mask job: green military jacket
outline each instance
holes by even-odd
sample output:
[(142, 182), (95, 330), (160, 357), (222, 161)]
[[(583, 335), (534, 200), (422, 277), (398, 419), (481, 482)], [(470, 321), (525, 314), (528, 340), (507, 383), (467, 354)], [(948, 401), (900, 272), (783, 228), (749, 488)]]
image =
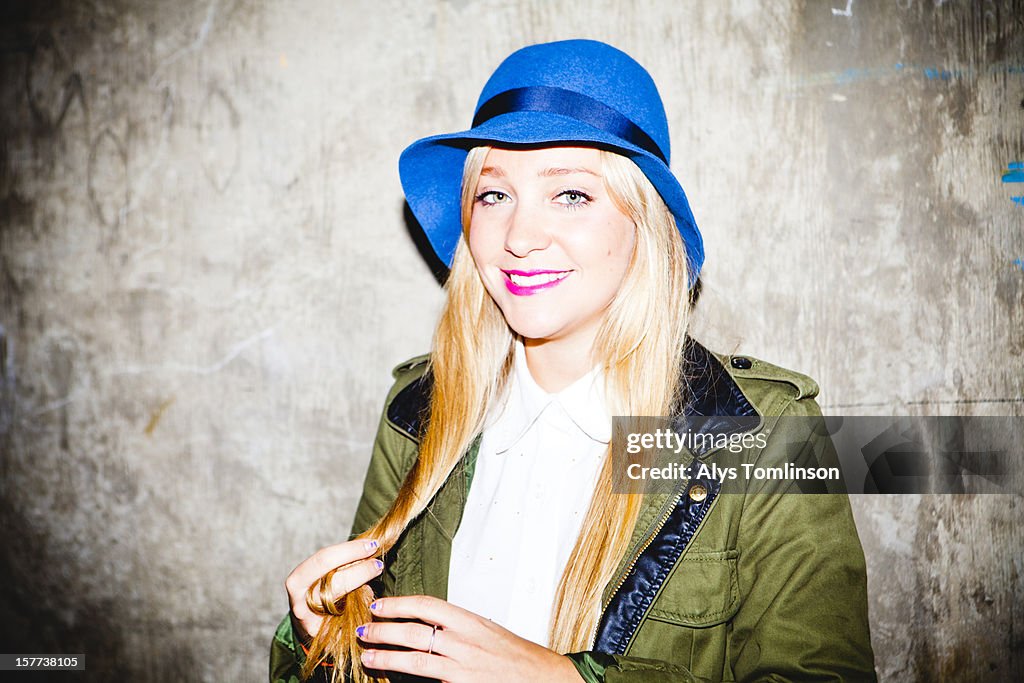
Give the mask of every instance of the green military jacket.
[[(629, 552), (621, 559), (616, 578), (605, 588), (602, 619), (591, 650), (568, 654), (584, 681), (610, 683), (660, 683), (692, 681), (874, 681), (875, 676), (868, 624), (864, 557), (845, 492), (819, 495), (758, 490), (757, 481), (728, 482), (691, 477), (667, 490), (646, 494)], [(732, 429), (766, 434), (763, 447), (751, 446), (738, 455), (739, 460), (765, 467), (796, 461), (835, 465), (835, 452), (827, 432), (806, 427), (821, 415), (816, 403), (817, 385), (808, 377), (753, 358), (717, 356), (692, 341), (684, 366), (692, 399), (690, 414), (746, 418)], [(379, 428), (352, 532), (361, 533), (385, 513), (415, 460), (431, 385), (426, 355), (398, 365)], [(475, 446), (388, 556), (378, 589), (385, 595), (427, 594), (446, 599), (451, 545), (471, 483)], [(270, 663), (271, 682), (297, 682), (303, 656), (286, 617), (274, 635)], [(736, 462), (738, 454), (712, 449), (698, 455), (701, 462)]]

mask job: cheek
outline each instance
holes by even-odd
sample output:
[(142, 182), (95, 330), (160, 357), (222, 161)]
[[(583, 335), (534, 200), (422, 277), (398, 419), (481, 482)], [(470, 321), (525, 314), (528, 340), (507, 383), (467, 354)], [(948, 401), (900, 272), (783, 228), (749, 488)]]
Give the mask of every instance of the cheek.
[(468, 238), (468, 245), (471, 253), (476, 261), (486, 260), (494, 255), (495, 248), (501, 244), (501, 236), (495, 225), (474, 216), (471, 220)]
[(471, 223), (469, 233), (467, 237), (467, 242), (471, 256), (479, 268), (485, 261), (487, 254), (486, 240), (484, 232), (477, 226)]
[(476, 258), (480, 249), (480, 231), (475, 220), (471, 220), (468, 232), (465, 238), (471, 254)]
[(624, 273), (632, 257), (636, 239), (635, 235), (636, 230), (632, 222), (623, 222), (619, 221), (611, 226), (609, 233), (610, 237), (607, 247), (606, 258), (614, 270)]

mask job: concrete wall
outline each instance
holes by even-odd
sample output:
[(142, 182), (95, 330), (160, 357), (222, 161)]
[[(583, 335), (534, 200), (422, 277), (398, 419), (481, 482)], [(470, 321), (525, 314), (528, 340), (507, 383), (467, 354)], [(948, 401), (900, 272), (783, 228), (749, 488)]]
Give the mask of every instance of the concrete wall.
[[(708, 259), (697, 336), (723, 351), (740, 350), (816, 376), (826, 412), (837, 414), (1024, 414), (1024, 199), (1024, 186), (1000, 182), (1010, 162), (1024, 160), (1024, 5), (1018, 0), (825, 0), (810, 2), (596, 2), (498, 1), (250, 3), (211, 0), (51, 2), (7, 1), (0, 9), (0, 537), (0, 651), (87, 653), (90, 680), (261, 680), (271, 631), (286, 608), (281, 580), (310, 551), (346, 536), (392, 364), (426, 349), (442, 296), (406, 227), (395, 162), (403, 146), (418, 136), (465, 127), (482, 83), (503, 55), (528, 42), (583, 36), (612, 41), (646, 64), (663, 90), (673, 132), (674, 161), (706, 236)], [(874, 646), (883, 680), (1020, 680), (1024, 673), (1022, 501), (1017, 496), (860, 497), (854, 502), (869, 565)]]

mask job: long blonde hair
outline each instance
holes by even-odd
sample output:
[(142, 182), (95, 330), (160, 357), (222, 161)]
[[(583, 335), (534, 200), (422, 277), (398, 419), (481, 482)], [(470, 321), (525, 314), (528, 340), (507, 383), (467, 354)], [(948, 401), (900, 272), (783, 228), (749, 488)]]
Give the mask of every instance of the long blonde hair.
[[(682, 352), (691, 309), (688, 293), (689, 268), (686, 250), (669, 209), (641, 170), (629, 158), (607, 151), (601, 151), (603, 180), (615, 205), (636, 224), (636, 243), (622, 285), (610, 304), (595, 341), (592, 359), (604, 369), (610, 415), (665, 415), (681, 398)], [(378, 539), (383, 554), (393, 547), (405, 529), (422, 513), (482, 429), (490, 404), (500, 396), (509, 375), (515, 339), (499, 308), (485, 290), (467, 245), (475, 190), (489, 147), (471, 148), (465, 162), (462, 195), (463, 237), (457, 246), (446, 288), (448, 297), (435, 333), (430, 364), (434, 382), (430, 403), (430, 418), (415, 462), (387, 513), (358, 538)], [(549, 646), (559, 653), (587, 650), (594, 639), (602, 608), (602, 594), (626, 551), (640, 510), (641, 495), (612, 492), (612, 457), (606, 457), (580, 534), (561, 579), (552, 612)], [(373, 681), (360, 664), (355, 628), (373, 619), (368, 607), (374, 596), (365, 584), (345, 597), (338, 616), (326, 616), (310, 648), (302, 676), (307, 679), (319, 663), (333, 658), (335, 682), (348, 673), (358, 683)]]

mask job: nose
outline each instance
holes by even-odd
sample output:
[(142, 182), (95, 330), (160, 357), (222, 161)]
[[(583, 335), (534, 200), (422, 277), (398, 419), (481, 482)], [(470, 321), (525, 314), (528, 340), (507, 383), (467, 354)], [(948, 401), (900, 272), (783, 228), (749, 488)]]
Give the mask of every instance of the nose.
[(536, 250), (542, 250), (551, 244), (551, 237), (546, 228), (540, 211), (521, 202), (515, 205), (509, 218), (505, 240), (505, 247), (506, 251), (518, 257), (524, 257)]

